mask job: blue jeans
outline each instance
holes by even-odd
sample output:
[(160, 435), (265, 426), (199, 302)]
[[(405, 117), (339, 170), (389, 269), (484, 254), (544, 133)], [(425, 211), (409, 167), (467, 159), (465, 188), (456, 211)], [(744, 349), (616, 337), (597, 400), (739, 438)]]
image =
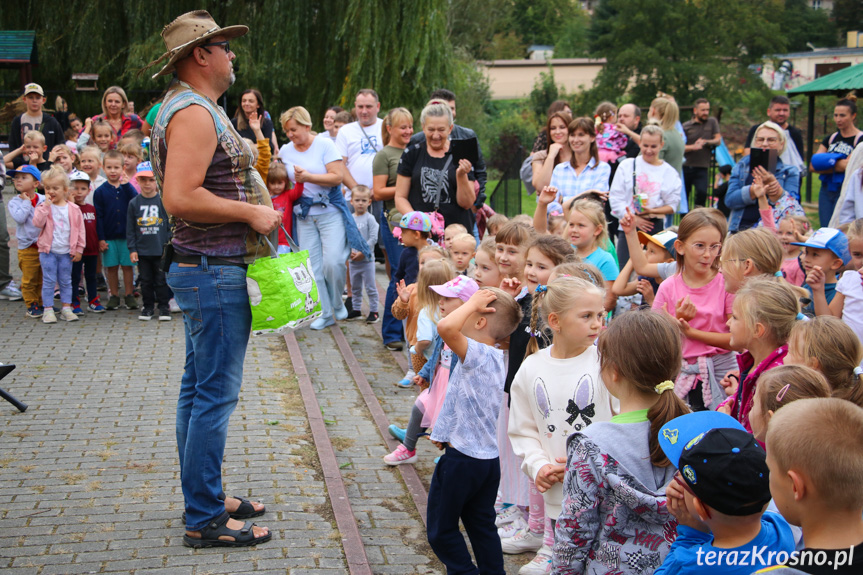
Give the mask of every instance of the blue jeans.
[(392, 316), (391, 307), (397, 297), (396, 285), (393, 279), (393, 275), (398, 265), (403, 247), (393, 235), (388, 223), (386, 210), (381, 214), (380, 223), (380, 228), (383, 241), (383, 247), (387, 254), (391, 268), (390, 280), (386, 291), (381, 330), (383, 342), (385, 344), (404, 340), (403, 323)]
[(828, 227), (840, 195), (840, 191), (831, 192), (827, 190), (827, 186), (823, 186), (819, 194), (819, 198), (818, 202), (819, 206), (819, 217), (821, 227)]
[(318, 215), (310, 215), (305, 219), (295, 218), (300, 248), (309, 252), (322, 308), (323, 318), (333, 317), (334, 309), (340, 308), (342, 304), (341, 296), (346, 284), (346, 261), (350, 254), (342, 214), (334, 209), (326, 213)]
[(42, 286), (42, 305), (46, 308), (52, 308), (54, 300), (54, 289), (55, 283), (59, 285), (62, 304), (72, 304), (72, 261), (71, 254), (40, 253), (39, 256), (43, 279)]
[(221, 466), (226, 443), (229, 418), (237, 403), (243, 375), (243, 365), (251, 327), (251, 313), (247, 290), (245, 268), (237, 266), (209, 266), (203, 257), (202, 263), (193, 267), (182, 267), (173, 262), (167, 275), (167, 281), (183, 314), (186, 350), (185, 370), (182, 376), (177, 408), (176, 431), (186, 515), (186, 529), (196, 531), (226, 511), (222, 496)]

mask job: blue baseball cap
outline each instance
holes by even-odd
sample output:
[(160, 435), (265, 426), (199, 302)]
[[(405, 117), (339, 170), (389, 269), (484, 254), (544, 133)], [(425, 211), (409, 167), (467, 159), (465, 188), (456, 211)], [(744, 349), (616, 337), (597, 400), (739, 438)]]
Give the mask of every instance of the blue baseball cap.
[(41, 182), (41, 175), (38, 169), (34, 166), (28, 164), (22, 166), (16, 170), (12, 170), (8, 172), (8, 176), (13, 177), (18, 174), (27, 174), (33, 176), (37, 181)]
[(824, 227), (817, 230), (804, 242), (791, 242), (792, 245), (829, 250), (835, 254), (837, 258), (841, 259), (844, 265), (847, 265), (851, 259), (849, 248), (849, 243), (846, 235), (837, 229)]
[(695, 496), (707, 505), (726, 515), (737, 516), (746, 516), (761, 512), (771, 498), (769, 487), (769, 470), (766, 463), (766, 453), (753, 436), (747, 432), (735, 418), (719, 412), (703, 411), (688, 414), (674, 419), (661, 428), (659, 435), (660, 446), (673, 465), (679, 469), (682, 479)]
[(148, 161), (139, 163), (136, 169), (136, 176), (154, 177), (152, 169), (151, 162)]

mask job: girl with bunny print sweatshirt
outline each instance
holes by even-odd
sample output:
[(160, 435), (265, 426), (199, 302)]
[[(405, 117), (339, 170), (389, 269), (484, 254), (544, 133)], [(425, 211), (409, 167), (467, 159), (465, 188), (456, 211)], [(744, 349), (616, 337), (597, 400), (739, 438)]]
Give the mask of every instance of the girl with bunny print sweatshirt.
[[(568, 436), (597, 421), (610, 421), (613, 415), (612, 399), (601, 380), (596, 346), (588, 346), (579, 356), (563, 359), (554, 358), (552, 345), (526, 358), (514, 379), (511, 391), (511, 406), (508, 432), (515, 454), (523, 460), (522, 469), (534, 483), (540, 471), (545, 465), (562, 465), (557, 459), (566, 459), (566, 444)], [(557, 520), (563, 495), (562, 483), (558, 482), (543, 493), (546, 507), (546, 516)]]

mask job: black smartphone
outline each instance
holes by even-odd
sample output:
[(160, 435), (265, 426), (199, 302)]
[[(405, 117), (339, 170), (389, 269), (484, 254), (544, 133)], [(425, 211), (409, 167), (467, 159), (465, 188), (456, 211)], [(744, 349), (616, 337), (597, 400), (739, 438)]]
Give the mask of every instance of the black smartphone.
[(759, 166), (764, 168), (769, 173), (773, 174), (775, 171), (778, 158), (778, 154), (777, 150), (771, 149), (767, 149), (751, 148), (750, 153), (750, 170), (752, 171)]
[(475, 169), (479, 160), (479, 148), (477, 138), (473, 137), (468, 139), (454, 140), (450, 140), (450, 148), (454, 161), (457, 162), (462, 159), (468, 160)]

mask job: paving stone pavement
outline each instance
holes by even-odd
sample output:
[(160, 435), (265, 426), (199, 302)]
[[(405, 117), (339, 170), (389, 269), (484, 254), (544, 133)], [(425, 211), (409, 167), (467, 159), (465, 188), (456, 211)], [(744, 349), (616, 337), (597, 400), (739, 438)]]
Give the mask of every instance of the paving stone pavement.
[[(234, 573), (347, 573), (341, 543), (334, 524), (295, 378), (287, 368), (285, 342), (277, 338), (252, 338), (247, 352), (243, 390), (231, 421), (223, 475), (227, 493), (258, 498), (268, 505), (268, 514), (255, 520), (275, 532), (273, 540), (256, 548), (192, 550), (183, 546), (182, 500), (174, 434), (174, 413), (184, 354), (182, 319), (176, 314), (172, 322), (138, 321), (136, 312), (122, 310), (100, 314), (86, 313), (81, 321), (48, 325), (25, 317), (23, 302), (0, 301), (0, 331), (4, 344), (0, 361), (18, 366), (0, 385), (30, 406), (24, 414), (0, 399), (0, 573), (16, 574), (136, 572), (181, 574)], [(13, 246), (12, 276), (21, 279)]]
[[(170, 322), (140, 322), (135, 311), (122, 310), (99, 315), (87, 312), (80, 322), (47, 325), (24, 316), (23, 302), (0, 301), (0, 335), (6, 343), (0, 361), (19, 366), (1, 385), (30, 406), (24, 414), (0, 399), (0, 572), (13, 574), (128, 573), (214, 574), (219, 573), (347, 573), (346, 563), (285, 342), (279, 338), (251, 338), (240, 401), (231, 421), (223, 475), (227, 493), (256, 498), (268, 504), (268, 514), (255, 520), (275, 533), (272, 541), (255, 548), (191, 550), (182, 546), (182, 501), (174, 435), (174, 412), (184, 353), (181, 315)], [(378, 432), (329, 331), (296, 333), (329, 430), (371, 567), (375, 573), (444, 573), (426, 542), (424, 526), (397, 471), (381, 461), (388, 449)], [(371, 327), (362, 322), (342, 322), (343, 332), (390, 421), (404, 427), (417, 392), (392, 386), (403, 375)], [(438, 452), (428, 441), (420, 441), (418, 470), (427, 489)], [(9, 217), (13, 277), (20, 279), (14, 243), (14, 222)], [(531, 556), (507, 557), (507, 572), (514, 574)], [(3, 209), (12, 195), (7, 187)]]

